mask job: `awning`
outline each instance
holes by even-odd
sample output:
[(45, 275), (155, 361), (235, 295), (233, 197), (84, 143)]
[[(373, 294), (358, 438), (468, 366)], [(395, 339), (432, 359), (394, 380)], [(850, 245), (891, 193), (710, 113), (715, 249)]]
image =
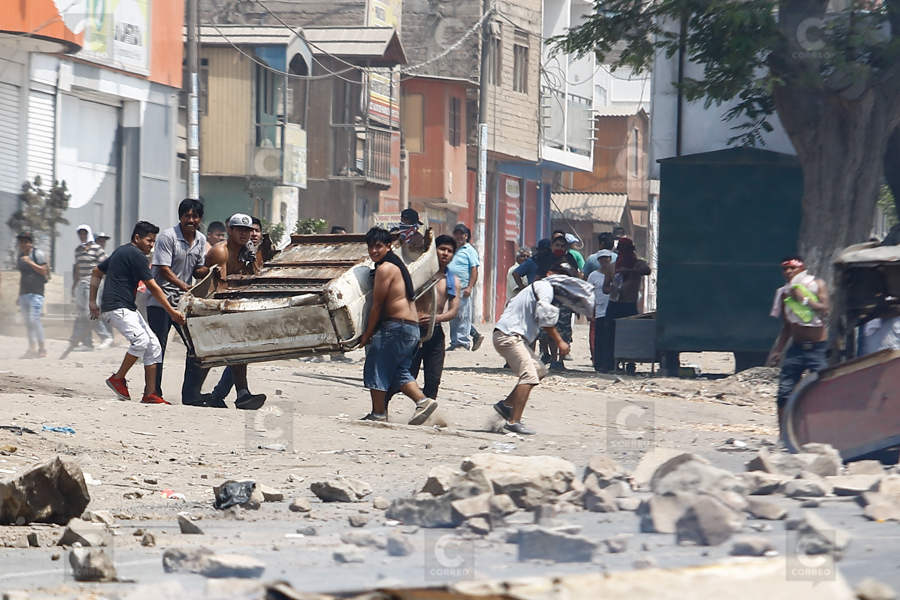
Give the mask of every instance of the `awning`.
[(564, 218), (571, 220), (599, 222), (618, 224), (623, 221), (628, 199), (626, 194), (604, 193), (559, 193), (551, 194), (551, 218), (557, 219)]

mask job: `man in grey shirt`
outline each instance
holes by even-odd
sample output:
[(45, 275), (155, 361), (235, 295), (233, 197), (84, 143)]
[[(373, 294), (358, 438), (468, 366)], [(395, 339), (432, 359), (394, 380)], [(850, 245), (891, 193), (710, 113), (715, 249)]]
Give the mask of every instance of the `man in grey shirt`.
[[(176, 306), (182, 295), (192, 287), (193, 279), (205, 277), (209, 270), (204, 265), (206, 250), (206, 238), (198, 229), (204, 213), (203, 203), (195, 199), (184, 199), (179, 206), (179, 224), (160, 233), (156, 240), (151, 269), (154, 279), (164, 292), (172, 307)], [(157, 370), (157, 394), (163, 398), (162, 382), (163, 364), (170, 329), (173, 325), (177, 328), (168, 313), (154, 297), (148, 301), (147, 310), (148, 324), (159, 340), (162, 352), (162, 357)], [(183, 389), (194, 375), (194, 362), (190, 357), (186, 357)]]

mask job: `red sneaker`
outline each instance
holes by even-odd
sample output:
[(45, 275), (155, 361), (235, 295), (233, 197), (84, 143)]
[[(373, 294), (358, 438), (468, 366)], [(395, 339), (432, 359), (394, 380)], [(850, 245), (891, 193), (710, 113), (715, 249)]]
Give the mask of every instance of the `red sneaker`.
[(125, 401), (130, 401), (131, 399), (127, 386), (127, 383), (125, 379), (116, 379), (113, 373), (106, 381), (106, 383), (114, 392), (119, 399)]
[(168, 402), (161, 397), (154, 393), (146, 395), (142, 398), (141, 403), (146, 404), (155, 404), (172, 405)]

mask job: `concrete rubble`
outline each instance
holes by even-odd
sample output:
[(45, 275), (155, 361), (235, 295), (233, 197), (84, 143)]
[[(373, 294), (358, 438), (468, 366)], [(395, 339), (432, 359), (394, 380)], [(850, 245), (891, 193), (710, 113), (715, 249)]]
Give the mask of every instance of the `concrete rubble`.
[(69, 552), (69, 563), (73, 577), (76, 581), (89, 582), (109, 582), (117, 579), (117, 572), (111, 556), (103, 549), (78, 547)]
[(0, 524), (53, 523), (63, 525), (82, 514), (90, 502), (90, 497), (82, 470), (74, 461), (59, 456), (51, 460), (31, 467), (26, 472), (11, 480), (0, 481)]
[(372, 493), (372, 489), (370, 485), (363, 481), (338, 475), (330, 479), (315, 481), (310, 484), (310, 490), (321, 500), (325, 502), (356, 502), (361, 500)]

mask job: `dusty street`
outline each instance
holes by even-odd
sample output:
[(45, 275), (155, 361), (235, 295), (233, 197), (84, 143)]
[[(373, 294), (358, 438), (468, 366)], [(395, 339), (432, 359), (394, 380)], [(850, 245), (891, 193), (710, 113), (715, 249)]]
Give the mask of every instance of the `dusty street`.
[[(762, 560), (730, 557), (731, 542), (713, 546), (677, 545), (673, 535), (639, 533), (639, 520), (631, 510), (603, 513), (579, 510), (558, 515), (558, 519), (582, 528), (580, 534), (599, 541), (623, 535), (628, 547), (624, 552), (598, 554), (591, 562), (517, 561), (516, 548), (499, 529), (482, 536), (446, 529), (402, 528), (418, 549), (408, 556), (390, 556), (381, 548), (362, 548), (364, 562), (340, 564), (331, 557), (354, 514), (371, 519), (361, 530), (385, 537), (399, 526), (373, 505), (373, 498), (394, 499), (416, 495), (435, 466), (458, 468), (465, 457), (483, 453), (557, 456), (572, 462), (580, 475), (591, 456), (608, 455), (630, 472), (652, 446), (699, 454), (715, 465), (738, 474), (761, 447), (777, 454), (772, 377), (725, 376), (732, 364), (721, 354), (684, 357), (719, 378), (684, 380), (649, 377), (646, 367), (634, 378), (595, 375), (589, 368), (585, 326), (578, 326), (569, 373), (549, 378), (532, 395), (524, 420), (540, 434), (527, 438), (493, 432), (499, 422), (490, 406), (510, 390), (514, 381), (488, 343), (478, 352), (448, 352), (439, 409), (424, 426), (406, 426), (413, 405), (405, 397), (394, 398), (388, 425), (357, 421), (368, 411), (368, 394), (361, 388), (362, 352), (352, 352), (353, 364), (296, 360), (250, 366), (251, 389), (268, 394), (267, 410), (256, 412), (175, 406), (148, 406), (116, 400), (103, 382), (121, 361), (123, 346), (58, 359), (65, 343), (50, 340), (46, 360), (19, 360), (23, 342), (9, 337), (0, 338), (1, 478), (12, 477), (34, 463), (59, 455), (73, 459), (83, 468), (91, 497), (89, 510), (112, 513), (113, 543), (109, 546), (120, 578), (133, 582), (89, 584), (73, 581), (67, 565), (67, 550), (55, 545), (64, 528), (40, 524), (0, 527), (0, 590), (27, 590), (31, 598), (124, 596), (145, 585), (181, 586), (191, 598), (215, 591), (200, 574), (164, 573), (161, 557), (166, 548), (206, 545), (216, 551), (249, 555), (266, 563), (265, 580), (282, 579), (304, 592), (360, 591), (380, 586), (434, 584), (453, 579), (433, 575), (428, 565), (442, 536), (453, 535), (469, 568), (465, 577), (478, 580), (541, 574), (625, 571), (648, 559), (663, 569), (730, 560)], [(851, 586), (870, 575), (900, 588), (897, 554), (900, 544), (897, 521), (866, 521), (851, 496), (820, 497), (816, 515), (851, 533), (853, 540), (838, 567)], [(283, 492), (284, 502), (265, 502), (259, 510), (220, 511), (213, 508), (213, 487), (229, 479), (254, 481)], [(310, 482), (339, 475), (364, 480), (373, 492), (360, 502), (321, 502), (310, 490)], [(624, 407), (641, 406), (649, 429), (623, 450), (613, 442), (609, 426)], [(781, 558), (789, 544), (784, 521), (747, 520), (741, 532), (765, 536)], [(167, 356), (163, 387), (169, 400), (178, 402), (184, 348), (174, 340)], [(776, 497), (771, 500), (787, 509), (789, 518), (800, 516), (802, 498)], [(181, 534), (177, 514), (188, 513), (205, 535)], [(311, 501), (310, 512), (290, 512), (288, 505), (299, 496)], [(509, 518), (509, 527), (532, 522), (530, 513), (520, 511)], [(129, 379), (133, 397), (141, 387), (142, 376), (136, 368)], [(26, 535), (36, 532), (40, 547), (27, 547)], [(155, 546), (140, 545), (146, 531), (155, 536)], [(213, 370), (204, 390), (212, 389), (220, 370)], [(75, 433), (51, 431), (44, 427), (70, 427)]]

